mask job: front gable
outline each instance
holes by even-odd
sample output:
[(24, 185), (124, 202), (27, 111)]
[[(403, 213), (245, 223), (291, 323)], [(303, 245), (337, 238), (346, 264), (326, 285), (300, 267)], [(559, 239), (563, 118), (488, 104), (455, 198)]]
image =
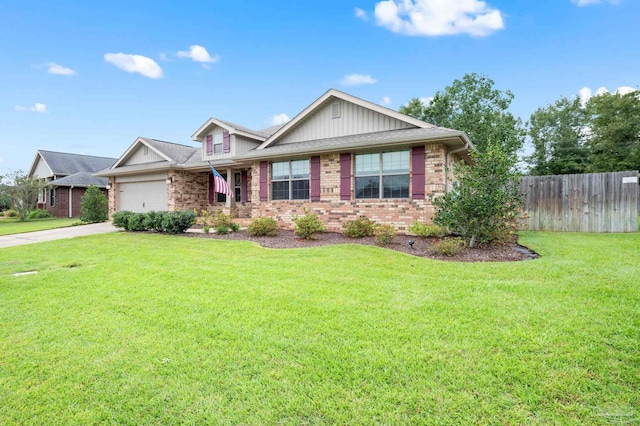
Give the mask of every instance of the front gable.
[(36, 156), (33, 162), (30, 170), (29, 175), (36, 178), (41, 179), (53, 177), (54, 173), (48, 165), (42, 156), (40, 152), (37, 152)]
[(151, 163), (168, 162), (174, 161), (170, 157), (158, 150), (153, 146), (145, 141), (144, 138), (138, 138), (116, 162), (113, 166), (114, 169), (118, 167)]
[(333, 89), (331, 89), (318, 99), (267, 139), (258, 149), (263, 149), (269, 146), (294, 143), (385, 131), (415, 128), (433, 128), (433, 125), (370, 102)]

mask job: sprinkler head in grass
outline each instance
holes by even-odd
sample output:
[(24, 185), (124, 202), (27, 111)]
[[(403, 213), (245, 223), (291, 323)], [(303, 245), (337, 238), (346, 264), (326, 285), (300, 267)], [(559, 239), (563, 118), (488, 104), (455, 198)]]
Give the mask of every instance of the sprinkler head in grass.
[(413, 249), (413, 245), (415, 244), (415, 241), (411, 240), (410, 239), (408, 243), (411, 249)]

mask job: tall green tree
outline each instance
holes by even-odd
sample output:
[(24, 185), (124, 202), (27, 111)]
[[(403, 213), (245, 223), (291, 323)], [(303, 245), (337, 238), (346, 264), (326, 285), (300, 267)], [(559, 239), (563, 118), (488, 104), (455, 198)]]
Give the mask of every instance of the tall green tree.
[(588, 116), (587, 123), (590, 134), (586, 144), (589, 150), (589, 159), (588, 171), (593, 172), (607, 172), (629, 170), (636, 170), (640, 168), (640, 91), (635, 91), (623, 95), (618, 93), (614, 94), (606, 93), (590, 98), (586, 107)]
[(472, 73), (465, 74), (461, 80), (456, 79), (453, 83), (442, 91), (438, 91), (429, 103), (425, 105), (419, 98), (413, 98), (407, 105), (401, 106), (400, 112), (439, 126), (465, 131), (480, 151), (484, 151), (491, 144), (497, 144), (504, 151), (510, 154), (517, 152), (523, 145), (525, 133), (521, 120), (515, 117), (508, 111), (514, 96), (510, 90), (502, 91), (494, 88), (494, 81), (483, 75)]
[(80, 219), (84, 222), (92, 223), (99, 222), (103, 222), (108, 220), (108, 201), (106, 196), (102, 192), (98, 186), (94, 185), (87, 186), (87, 188), (81, 200), (81, 215)]
[(588, 150), (584, 147), (584, 141), (586, 129), (586, 113), (578, 96), (571, 100), (562, 96), (558, 101), (543, 108), (538, 108), (530, 117), (528, 128), (528, 133), (535, 151), (526, 159), (530, 166), (530, 175), (547, 175), (585, 173), (587, 165)]
[(26, 221), (29, 213), (35, 208), (38, 198), (39, 193), (45, 184), (35, 177), (29, 176), (21, 171), (16, 171), (4, 176), (0, 176), (0, 181), (2, 184), (5, 192), (9, 197), (11, 201), (11, 207), (17, 211), (21, 221)]

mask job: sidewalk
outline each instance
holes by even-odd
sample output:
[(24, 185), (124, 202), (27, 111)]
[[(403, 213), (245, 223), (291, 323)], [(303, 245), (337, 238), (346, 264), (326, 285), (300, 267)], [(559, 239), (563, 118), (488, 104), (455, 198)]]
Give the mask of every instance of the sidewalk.
[(69, 238), (80, 236), (108, 233), (119, 230), (113, 226), (111, 222), (99, 223), (48, 230), (2, 236), (0, 236), (0, 248), (3, 248), (54, 240)]

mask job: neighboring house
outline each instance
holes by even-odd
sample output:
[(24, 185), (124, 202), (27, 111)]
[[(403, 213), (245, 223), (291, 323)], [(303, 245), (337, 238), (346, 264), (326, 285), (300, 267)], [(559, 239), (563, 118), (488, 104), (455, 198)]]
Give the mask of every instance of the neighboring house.
[[(331, 89), (287, 123), (258, 131), (215, 118), (208, 119), (191, 137), (202, 145), (194, 147), (139, 137), (110, 168), (99, 172), (97, 176), (108, 177), (111, 189), (109, 197), (110, 214), (123, 210), (135, 211), (196, 209), (221, 210), (238, 218), (274, 217), (281, 227), (291, 228), (294, 217), (308, 211), (317, 213), (329, 230), (340, 231), (344, 222), (365, 216), (379, 223), (389, 223), (404, 231), (414, 220), (431, 221), (433, 207), (428, 195), (444, 193), (451, 179), (447, 168), (456, 160), (470, 161), (469, 152), (474, 147), (465, 132), (438, 127), (365, 100)], [(212, 175), (208, 161), (225, 177), (236, 195), (232, 198), (214, 192)]]
[(42, 150), (38, 150), (28, 175), (43, 180), (47, 185), (39, 195), (37, 207), (49, 211), (54, 217), (80, 217), (80, 201), (89, 185), (95, 185), (102, 189), (103, 193), (108, 197), (107, 184), (109, 179), (94, 176), (95, 172), (111, 166), (117, 159), (113, 158), (64, 153)]

